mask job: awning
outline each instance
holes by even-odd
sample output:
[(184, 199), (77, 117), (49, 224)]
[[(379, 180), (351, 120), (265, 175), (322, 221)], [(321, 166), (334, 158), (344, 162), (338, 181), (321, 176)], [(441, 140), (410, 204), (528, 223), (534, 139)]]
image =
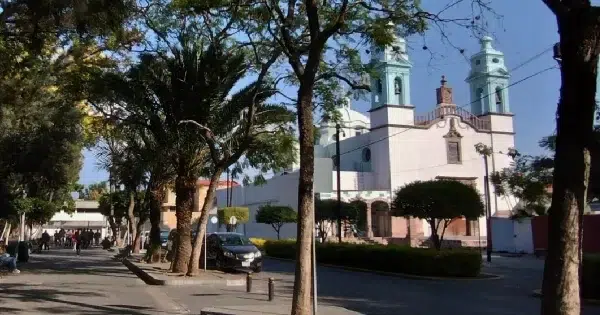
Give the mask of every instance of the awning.
[(52, 222), (52, 224), (45, 225), (44, 227), (47, 228), (67, 228), (71, 229), (78, 228), (101, 228), (106, 226), (105, 222), (103, 221), (62, 221), (64, 222), (59, 221), (57, 222)]

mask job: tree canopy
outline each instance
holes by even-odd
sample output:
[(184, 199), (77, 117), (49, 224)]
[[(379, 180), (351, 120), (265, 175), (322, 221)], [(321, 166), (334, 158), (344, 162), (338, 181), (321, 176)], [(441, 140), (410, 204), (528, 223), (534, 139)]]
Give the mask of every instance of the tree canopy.
[(484, 214), (484, 206), (478, 191), (473, 187), (458, 181), (448, 180), (431, 180), (427, 181), (417, 181), (407, 184), (396, 191), (392, 207), (393, 215), (398, 216), (406, 217), (410, 216), (426, 220), (429, 224), (431, 228), (431, 239), (436, 249), (440, 249), (445, 231), (449, 224), (455, 219), (463, 217), (469, 220), (473, 220), (477, 219)]
[(280, 239), (280, 231), (283, 225), (290, 223), (295, 223), (297, 220), (297, 212), (288, 206), (268, 205), (263, 205), (257, 210), (255, 218), (256, 222), (271, 225), (277, 234), (277, 238)]

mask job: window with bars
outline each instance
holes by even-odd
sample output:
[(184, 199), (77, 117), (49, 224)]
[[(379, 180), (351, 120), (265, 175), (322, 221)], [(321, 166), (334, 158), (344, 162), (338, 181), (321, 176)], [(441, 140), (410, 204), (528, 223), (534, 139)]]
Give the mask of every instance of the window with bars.
[(451, 164), (459, 164), (462, 162), (461, 157), (460, 142), (458, 141), (448, 141), (447, 143), (447, 147), (448, 163)]

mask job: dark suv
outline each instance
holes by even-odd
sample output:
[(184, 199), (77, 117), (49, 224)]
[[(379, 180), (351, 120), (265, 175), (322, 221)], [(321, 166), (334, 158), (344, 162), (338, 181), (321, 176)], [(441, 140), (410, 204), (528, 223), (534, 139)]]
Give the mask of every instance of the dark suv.
[(207, 259), (214, 262), (218, 269), (242, 269), (251, 270), (254, 272), (260, 272), (262, 269), (262, 255), (259, 249), (245, 236), (239, 233), (225, 232), (211, 233), (207, 238)]

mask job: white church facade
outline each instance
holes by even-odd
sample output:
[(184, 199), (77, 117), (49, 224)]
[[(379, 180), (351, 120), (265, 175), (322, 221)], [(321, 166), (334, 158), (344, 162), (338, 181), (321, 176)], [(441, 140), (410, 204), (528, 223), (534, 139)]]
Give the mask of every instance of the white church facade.
[[(489, 172), (497, 171), (510, 166), (512, 159), (506, 154), (514, 145), (513, 115), (510, 110), (508, 93), (509, 75), (501, 52), (493, 48), (491, 37), (481, 39), (481, 50), (471, 57), (470, 71), (466, 81), (470, 88), (470, 108), (462, 108), (453, 103), (452, 89), (443, 77), (437, 92), (437, 104), (434, 110), (421, 115), (410, 101), (410, 76), (411, 66), (404, 39), (398, 38), (393, 45), (384, 49), (373, 47), (370, 58), (379, 66), (379, 75), (371, 78), (371, 107), (367, 115), (351, 109), (350, 101), (338, 108), (342, 118), (338, 123), (341, 127), (340, 146), (341, 195), (344, 202), (358, 201), (366, 203), (367, 221), (364, 231), (367, 238), (391, 240), (425, 239), (431, 234), (425, 221), (391, 216), (389, 206), (395, 191), (404, 185), (417, 180), (454, 179), (474, 185), (483, 196), (485, 169), (482, 156), (475, 150), (475, 144), (482, 143), (493, 149), (493, 153), (488, 159)], [(269, 225), (254, 223), (255, 211), (262, 205), (277, 204), (297, 207), (298, 170), (295, 166), (283, 174), (278, 174), (261, 186), (234, 186), (232, 193), (232, 205), (250, 207), (250, 221), (244, 228), (247, 236), (273, 238), (277, 236)], [(324, 121), (318, 126), (320, 137), (315, 148), (315, 196), (323, 199), (336, 198), (337, 190), (335, 157), (336, 153), (336, 126), (334, 122)], [(459, 217), (446, 232), (448, 239), (478, 240), (486, 239), (485, 216), (470, 223)], [(491, 185), (491, 212), (493, 216), (507, 216), (513, 206), (506, 199), (495, 196)], [(295, 224), (287, 224), (282, 230), (282, 238), (295, 237)], [(218, 206), (225, 206), (225, 191), (219, 191), (217, 198)]]

